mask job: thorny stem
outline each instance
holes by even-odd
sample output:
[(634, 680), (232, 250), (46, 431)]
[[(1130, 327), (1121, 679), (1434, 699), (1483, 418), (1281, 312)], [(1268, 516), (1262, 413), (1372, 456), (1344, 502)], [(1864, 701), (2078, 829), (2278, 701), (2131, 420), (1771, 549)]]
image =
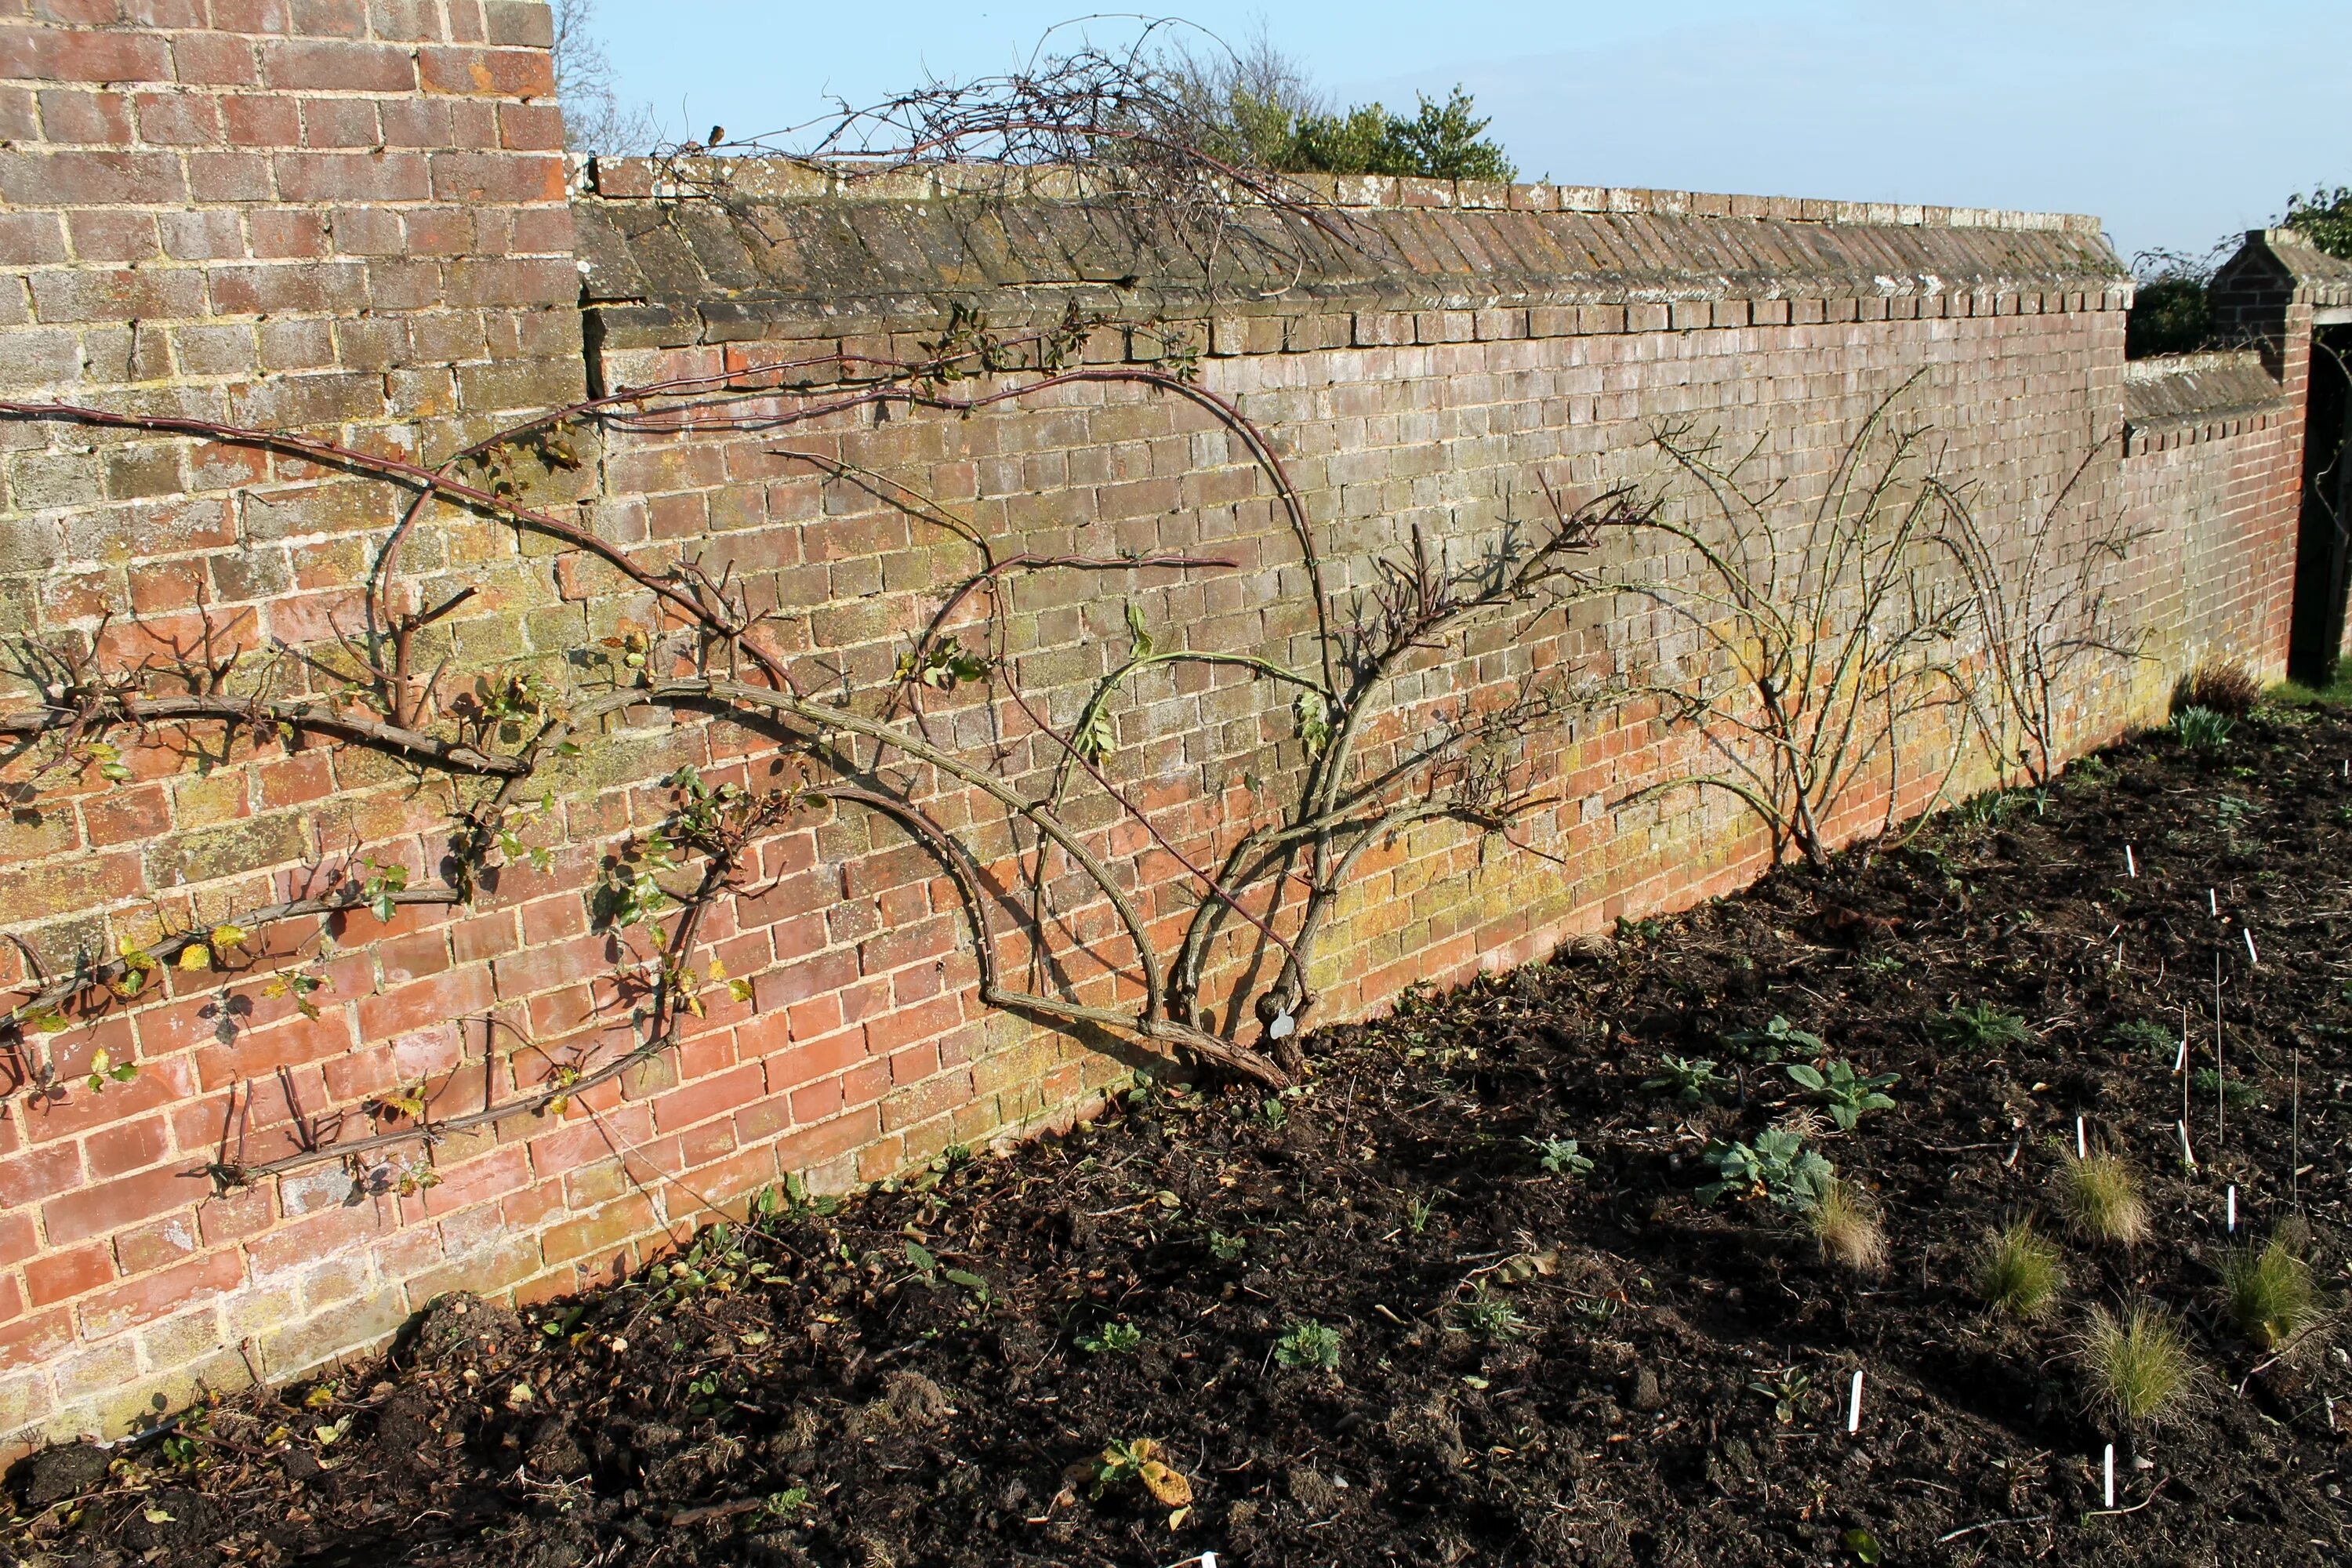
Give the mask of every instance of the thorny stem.
[[(801, 697), (772, 656), (743, 641), (743, 614), (714, 604), (693, 569), (659, 578), (564, 521), (434, 469), (305, 437), (187, 419), (124, 416), (69, 405), (0, 404), (0, 416), (59, 419), (258, 446), (413, 484), (420, 491), (379, 552), (369, 603), (378, 607), (402, 538), (431, 498), (454, 500), (548, 533), (603, 558), (726, 646), (748, 653), (770, 686), (709, 677), (640, 680), (551, 718), (520, 751), (507, 757), (416, 731), (411, 692), (413, 635), (459, 607), (468, 594), (399, 616), (371, 611), (389, 631), (393, 667), (383, 674), (388, 724), (310, 701), (116, 694), (0, 720), (0, 732), (34, 736), (63, 728), (212, 720), (312, 731), (457, 772), (499, 778), (499, 789), (468, 820), (484, 833), (509, 811), (545, 758), (579, 732), (635, 705), (708, 705), (738, 716), (746, 709), (792, 722), (797, 749), (825, 748), (845, 733), (979, 790), (1034, 827), (1101, 889), (1133, 946), (1141, 993), (1133, 1013), (1007, 988), (1002, 982), (989, 889), (968, 850), (910, 801), (848, 783), (809, 793), (890, 816), (943, 861), (968, 908), (985, 1003), (1065, 1023), (1100, 1026), (1184, 1050), (1272, 1085), (1288, 1081), (1275, 1063), (1199, 1026), (1198, 984), (1204, 943), (1221, 912), (1245, 919), (1286, 955), (1277, 986), (1283, 1010), (1296, 1014), (1328, 904), (1362, 853), (1383, 836), (1417, 820), (1450, 816), (1498, 830), (1541, 802), (1527, 795), (1490, 805), (1437, 795), (1361, 812), (1339, 806), (1356, 742), (1377, 696), (1409, 658), (1482, 611), (1528, 600), (1560, 575), (1557, 558), (1589, 542), (1591, 526), (1554, 508), (1560, 530), (1516, 571), (1503, 559), (1490, 581), (1473, 586), (1432, 568), (1418, 537), (1412, 568), (1401, 569), (1381, 637), (1341, 688), (1340, 650), (1306, 510), (1274, 448), (1234, 404), (1177, 374), (1124, 366), (1059, 370), (970, 397), (942, 395), (930, 381), (939, 365), (865, 363), (899, 383), (813, 400), (785, 415), (720, 423), (773, 428), (889, 400), (963, 415), (1076, 382), (1127, 382), (1188, 398), (1227, 426), (1272, 480), (1312, 586), (1322, 679), (1248, 654), (1173, 652), (1129, 661), (1103, 683), (1086, 708), (1090, 718), (1128, 674), (1156, 662), (1233, 665), (1321, 693), (1333, 709), (1334, 736), (1310, 768), (1307, 793), (1291, 825), (1246, 836), (1225, 863), (1231, 867), (1312, 840), (1318, 858), (1297, 936), (1287, 940), (1243, 902), (1240, 893), (1192, 862), (1070, 740), (1045, 721), (1013, 683), (1011, 698), (1065, 753), (1046, 802), (1028, 800), (997, 777), (887, 723)], [(534, 1112), (608, 1080), (677, 1042), (693, 943), (711, 900), (733, 885), (735, 857), (747, 844), (712, 853), (658, 955), (641, 1041), (595, 1070), (463, 1115), (340, 1142), (319, 1142), (275, 1163), (215, 1165), (223, 1179), (244, 1181)], [(1176, 992), (1119, 878), (1052, 809), (1075, 765), (1120, 805), (1208, 893), (1189, 929)], [(994, 556), (982, 534), (960, 529), (982, 552), (983, 570), (959, 586), (924, 635), (935, 639), (964, 600), (1015, 570), (1229, 566), (1214, 556)], [(558, 410), (474, 445), (446, 466), (581, 416), (645, 422), (675, 411), (619, 412), (688, 385), (673, 382)], [(368, 900), (339, 895), (275, 905), (240, 916), (241, 926), (348, 910)], [(42, 988), (17, 1016), (121, 975), (120, 962)], [(400, 890), (397, 904), (457, 903), (470, 895), (471, 870), (452, 887)], [(726, 397), (807, 389), (744, 388), (742, 377), (781, 374), (772, 366), (704, 382), (703, 389)], [(156, 949), (166, 957), (202, 936), (184, 932)], [(801, 368), (849, 366), (854, 356), (831, 356)]]

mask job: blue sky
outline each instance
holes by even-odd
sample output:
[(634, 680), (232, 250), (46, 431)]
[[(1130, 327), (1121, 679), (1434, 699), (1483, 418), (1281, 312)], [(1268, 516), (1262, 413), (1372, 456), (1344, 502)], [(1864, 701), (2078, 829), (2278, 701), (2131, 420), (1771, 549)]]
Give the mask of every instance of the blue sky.
[[(2346, 0), (1792, 0), (1747, 5), (1698, 0), (1410, 5), (1390, 0), (1197, 1), (1173, 12), (1233, 39), (1265, 30), (1339, 98), (1410, 107), (1415, 91), (1467, 86), (1527, 179), (2097, 213), (2126, 258), (2148, 246), (2194, 250), (2276, 216), (2289, 192), (2352, 180), (2352, 7)], [(835, 93), (862, 103), (925, 79), (998, 71), (1024, 58), (1045, 28), (1087, 12), (1087, 3), (800, 0), (599, 0), (597, 21), (626, 100), (650, 103), (669, 133), (699, 135), (716, 122), (740, 135), (804, 121)], [(1116, 38), (1133, 24), (1097, 20), (1088, 29)]]

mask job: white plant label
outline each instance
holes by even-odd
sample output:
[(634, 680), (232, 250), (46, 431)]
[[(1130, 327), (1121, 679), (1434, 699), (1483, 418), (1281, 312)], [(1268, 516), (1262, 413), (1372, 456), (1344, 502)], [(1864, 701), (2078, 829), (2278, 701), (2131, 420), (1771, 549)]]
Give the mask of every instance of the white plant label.
[(1864, 1380), (1864, 1371), (1857, 1367), (1853, 1375), (1851, 1388), (1848, 1430), (1849, 1435), (1858, 1433), (1861, 1414)]
[(2104, 1506), (2110, 1510), (2116, 1507), (2115, 1451), (2113, 1444), (2105, 1446), (2104, 1460)]

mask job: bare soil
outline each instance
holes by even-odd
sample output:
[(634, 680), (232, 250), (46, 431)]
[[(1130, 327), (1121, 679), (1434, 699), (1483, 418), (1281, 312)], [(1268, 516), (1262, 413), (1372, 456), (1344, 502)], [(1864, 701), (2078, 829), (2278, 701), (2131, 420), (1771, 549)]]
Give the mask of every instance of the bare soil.
[[(28, 1563), (331, 1564), (1173, 1565), (1213, 1550), (1227, 1566), (2079, 1562), (2319, 1564), (2352, 1561), (2352, 1369), (2326, 1321), (2283, 1349), (2259, 1349), (2229, 1320), (2218, 1282), (2232, 1247), (2288, 1226), (2333, 1306), (2346, 1286), (2347, 1113), (2352, 1111), (2352, 719), (2273, 710), (2202, 758), (2158, 732), (2107, 751), (2046, 794), (1990, 797), (1826, 871), (1783, 869), (1750, 891), (1310, 1039), (1313, 1083), (1291, 1098), (1161, 1082), (1068, 1135), (826, 1209), (789, 1202), (620, 1288), (531, 1312), (446, 1299), (383, 1362), (327, 1381), (226, 1399), (137, 1444), (54, 1449), (16, 1467), (4, 1541)], [(1868, 1194), (1888, 1237), (1883, 1273), (1827, 1263), (1788, 1211), (1753, 1192), (1701, 1201), (1711, 1144), (1756, 1135), (1814, 1102), (1750, 1037), (1777, 1019), (1827, 1044), (1793, 1054), (1901, 1076), (1852, 1132), (1819, 1121), (1810, 1143)], [(2201, 1369), (2197, 1398), (2166, 1424), (2126, 1426), (2088, 1394), (2075, 1343), (2088, 1309), (2141, 1303), (2171, 1312)], [(2081, 1132), (2130, 1160), (2147, 1194), (2153, 1235), (2135, 1249), (2066, 1237), (2052, 1193)], [(2063, 1245), (2066, 1287), (2040, 1321), (1996, 1319), (1971, 1289), (1971, 1258), (1992, 1226), (2030, 1215)], [(1665, 1055), (1714, 1058), (1726, 1082), (1691, 1101), (1643, 1087)], [(1949, 1018), (1961, 1006), (2016, 1016), (2025, 1037), (1988, 1043)], [(1318, 1367), (1303, 1324), (1334, 1331), (1337, 1366)], [(2193, 1077), (2213, 1066), (2216, 954), (2226, 1079)], [(2186, 1020), (2194, 1172), (2181, 1158)], [(2116, 1444), (2116, 1503), (2105, 1508), (2101, 1463)], [(1854, 1371), (1865, 1373), (1858, 1433), (1847, 1430)]]

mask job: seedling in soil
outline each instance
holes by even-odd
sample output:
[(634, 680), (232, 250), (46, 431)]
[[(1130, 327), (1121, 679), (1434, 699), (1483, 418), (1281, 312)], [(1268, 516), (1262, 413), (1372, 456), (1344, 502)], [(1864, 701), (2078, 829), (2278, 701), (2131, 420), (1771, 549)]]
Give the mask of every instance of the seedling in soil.
[(2084, 1237), (2132, 1247), (2147, 1238), (2149, 1230), (2146, 1203), (2132, 1168), (2118, 1156), (2095, 1148), (2084, 1156), (2066, 1155), (2059, 1181), (2060, 1205), (2074, 1231)]
[(1825, 1071), (1804, 1063), (1785, 1064), (1784, 1070), (1800, 1087), (1820, 1097), (1840, 1131), (1852, 1131), (1865, 1111), (1892, 1108), (1895, 1102), (1882, 1090), (1900, 1081), (1898, 1074), (1859, 1075), (1849, 1061), (1830, 1062)]
[(2241, 1079), (2231, 1078), (2225, 1087), (2220, 1074), (2211, 1068), (2200, 1068), (2191, 1073), (2191, 1089), (2202, 1100), (2212, 1100), (2218, 1095), (2230, 1110), (2242, 1110), (2255, 1105), (2262, 1098), (2261, 1089)]
[(1801, 1133), (1776, 1127), (1759, 1133), (1752, 1146), (1745, 1142), (1710, 1146), (1706, 1154), (1719, 1178), (1696, 1189), (1700, 1203), (1711, 1204), (1727, 1193), (1737, 1195), (1763, 1195), (1783, 1209), (1801, 1213), (1819, 1204), (1823, 1186), (1833, 1175), (1833, 1166), (1818, 1153), (1804, 1148)]
[(2032, 1321), (2044, 1313), (2065, 1280), (2058, 1246), (2036, 1232), (2030, 1222), (2020, 1220), (1989, 1238), (1974, 1263), (1973, 1282), (1978, 1293), (1990, 1310), (2023, 1321)]
[(1262, 1125), (1269, 1131), (1278, 1131), (1287, 1127), (1288, 1110), (1286, 1103), (1277, 1096), (1269, 1096), (1261, 1100), (1258, 1110), (1258, 1118)]
[(1150, 1438), (1139, 1438), (1131, 1441), (1111, 1440), (1095, 1462), (1090, 1500), (1098, 1500), (1108, 1489), (1132, 1481), (1141, 1486), (1153, 1499), (1165, 1506), (1181, 1509), (1189, 1505), (1192, 1495), (1190, 1480), (1158, 1458), (1159, 1446)]
[(1489, 1342), (1505, 1341), (1517, 1337), (1526, 1328), (1526, 1321), (1512, 1303), (1482, 1289), (1474, 1298), (1455, 1304), (1453, 1311), (1454, 1324), (1461, 1331), (1475, 1339)]
[(1712, 1090), (1724, 1086), (1727, 1081), (1717, 1070), (1717, 1063), (1708, 1058), (1689, 1059), (1671, 1055), (1662, 1055), (1660, 1058), (1661, 1075), (1643, 1081), (1641, 1087), (1646, 1091), (1656, 1093), (1671, 1092), (1678, 1101), (1696, 1103), (1703, 1101)]
[(2191, 707), (2184, 709), (2175, 715), (2172, 726), (2175, 738), (2184, 750), (2201, 754), (2217, 754), (2228, 742), (2236, 721), (2226, 714), (2204, 708)]
[(1222, 1263), (1231, 1263), (1238, 1260), (1246, 1253), (1248, 1244), (1245, 1237), (1213, 1230), (1208, 1235), (1207, 1245), (1213, 1258)]
[(1927, 1021), (1927, 1031), (1937, 1043), (1951, 1048), (1992, 1050), (2032, 1043), (2032, 1037), (2022, 1016), (1996, 1010), (1988, 1004), (1979, 1002), (1930, 1015)]
[(1811, 1381), (1809, 1375), (1792, 1366), (1781, 1370), (1768, 1382), (1760, 1380), (1750, 1384), (1749, 1388), (1773, 1401), (1775, 1420), (1786, 1426), (1797, 1419), (1811, 1396)]
[(1575, 1309), (1590, 1328), (1597, 1331), (1604, 1330), (1613, 1321), (1620, 1310), (1620, 1303), (1615, 1298), (1607, 1296), (1580, 1297), (1575, 1303)]
[(1889, 979), (1905, 968), (1905, 962), (1894, 953), (1872, 952), (1860, 955), (1855, 962), (1856, 970), (1871, 978), (1880, 980)]
[(1884, 1229), (1860, 1191), (1852, 1184), (1832, 1174), (1822, 1182), (1818, 1201), (1803, 1214), (1804, 1227), (1816, 1242), (1822, 1258), (1861, 1275), (1876, 1276), (1885, 1270), (1888, 1245)]
[(1593, 1161), (1578, 1152), (1579, 1145), (1576, 1140), (1547, 1137), (1542, 1139), (1522, 1139), (1523, 1142), (1537, 1153), (1537, 1163), (1548, 1173), (1570, 1179), (1588, 1173), (1593, 1169)]
[(2168, 1026), (2147, 1020), (2131, 1020), (2117, 1025), (2111, 1030), (2111, 1039), (2125, 1050), (2146, 1053), (2169, 1068), (2176, 1057), (2179, 1042), (2177, 1033)]
[(2216, 821), (2231, 847), (2236, 848), (2240, 832), (2260, 809), (2252, 802), (2242, 797), (2225, 794), (2217, 798), (2214, 807)]
[(1339, 1363), (1341, 1337), (1339, 1330), (1311, 1320), (1292, 1321), (1274, 1348), (1275, 1360), (1285, 1367), (1328, 1371), (1335, 1370)]
[(1425, 1196), (1418, 1196), (1409, 1200), (1406, 1208), (1407, 1226), (1412, 1235), (1418, 1237), (1423, 1234), (1442, 1199), (1437, 1194)]
[(1109, 1321), (1103, 1324), (1094, 1335), (1078, 1335), (1076, 1342), (1079, 1348), (1092, 1354), (1132, 1354), (1139, 1349), (1144, 1338), (1142, 1331), (1131, 1323), (1121, 1321)]
[(2093, 1308), (2076, 1352), (2093, 1404), (2127, 1426), (2161, 1425), (2190, 1404), (2198, 1376), (2183, 1335), (2169, 1317), (2159, 1310), (2137, 1305), (2120, 1318), (2101, 1308)]
[(2224, 1298), (2231, 1320), (2258, 1347), (2267, 1350), (2287, 1342), (2318, 1315), (2319, 1303), (2309, 1267), (2284, 1237), (2274, 1235), (2262, 1249), (2241, 1251), (2225, 1265), (2223, 1275)]
[(1763, 1028), (1735, 1031), (1722, 1037), (1726, 1045), (1745, 1051), (1752, 1060), (1769, 1063), (1790, 1056), (1815, 1057), (1826, 1054), (1826, 1044), (1819, 1036), (1793, 1027), (1785, 1017), (1776, 1016)]

